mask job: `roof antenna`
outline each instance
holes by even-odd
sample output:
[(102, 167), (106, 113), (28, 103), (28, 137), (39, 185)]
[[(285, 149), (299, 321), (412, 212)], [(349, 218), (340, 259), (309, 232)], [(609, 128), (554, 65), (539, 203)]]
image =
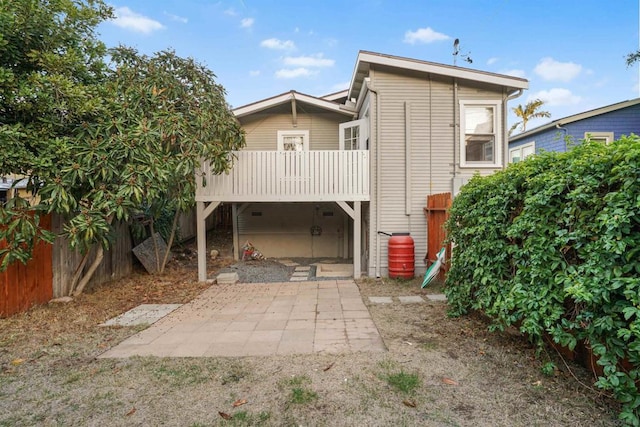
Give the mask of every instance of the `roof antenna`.
[(454, 41), (453, 48), (453, 63), (455, 67), (457, 64), (457, 57), (459, 56), (465, 61), (471, 64), (473, 61), (470, 56), (470, 52), (464, 53), (460, 53), (460, 42), (458, 38), (457, 37)]

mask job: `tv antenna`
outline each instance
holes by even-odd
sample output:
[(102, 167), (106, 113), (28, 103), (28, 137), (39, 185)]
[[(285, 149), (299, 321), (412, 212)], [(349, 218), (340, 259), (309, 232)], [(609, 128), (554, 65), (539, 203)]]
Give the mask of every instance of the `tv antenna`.
[(458, 38), (456, 38), (453, 45), (453, 63), (455, 67), (457, 64), (457, 59), (459, 55), (461, 59), (471, 64), (473, 61), (470, 56), (470, 52), (465, 53), (461, 53), (460, 44), (460, 42)]

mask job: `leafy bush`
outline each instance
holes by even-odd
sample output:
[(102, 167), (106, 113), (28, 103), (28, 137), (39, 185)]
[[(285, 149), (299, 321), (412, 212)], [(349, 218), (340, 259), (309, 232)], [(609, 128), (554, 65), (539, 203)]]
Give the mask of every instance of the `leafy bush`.
[(545, 334), (557, 343), (573, 349), (580, 340), (590, 346), (604, 372), (596, 383), (599, 388), (611, 391), (622, 404), (621, 418), (631, 424), (640, 425), (640, 395), (638, 391), (640, 368), (640, 138), (632, 134), (608, 145), (588, 141), (565, 153), (543, 153), (510, 166), (505, 170), (488, 177), (474, 177), (455, 198), (447, 225), (450, 241), (454, 243), (452, 265), (447, 278), (445, 292), (449, 300), (451, 315), (461, 315), (471, 310), (480, 310), (494, 320), (493, 328), (515, 325), (541, 347)]

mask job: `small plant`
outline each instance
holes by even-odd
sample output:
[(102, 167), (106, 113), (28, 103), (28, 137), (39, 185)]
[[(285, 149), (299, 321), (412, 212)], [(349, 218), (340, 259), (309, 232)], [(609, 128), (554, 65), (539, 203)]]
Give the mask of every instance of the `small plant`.
[(317, 393), (310, 389), (307, 385), (311, 384), (311, 379), (307, 376), (300, 376), (296, 375), (289, 379), (284, 382), (285, 386), (292, 387), (291, 391), (289, 395), (289, 402), (293, 404), (307, 404), (318, 398)]
[(306, 388), (301, 387), (297, 387), (292, 389), (290, 401), (295, 404), (305, 404), (309, 403), (317, 398), (317, 394), (313, 391)]
[(553, 376), (556, 370), (557, 366), (552, 362), (546, 362), (541, 368), (542, 373), (547, 376)]
[(386, 375), (385, 379), (388, 384), (392, 387), (402, 392), (407, 394), (411, 394), (420, 384), (420, 380), (418, 374), (410, 374), (405, 372), (401, 370), (399, 373), (390, 374)]

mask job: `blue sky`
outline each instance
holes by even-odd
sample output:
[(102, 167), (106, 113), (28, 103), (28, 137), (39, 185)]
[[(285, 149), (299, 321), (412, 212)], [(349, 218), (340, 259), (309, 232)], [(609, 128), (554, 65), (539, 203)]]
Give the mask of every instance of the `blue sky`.
[[(118, 17), (99, 26), (100, 37), (110, 47), (119, 44), (131, 46), (148, 55), (171, 47), (181, 56), (191, 56), (212, 70), (227, 91), (227, 100), (234, 108), (290, 90), (319, 96), (347, 88), (359, 49), (453, 65), (453, 40), (460, 39), (460, 54), (467, 54), (474, 61), (470, 64), (458, 57), (457, 66), (513, 75), (529, 79), (530, 88), (509, 107), (537, 98), (544, 99), (552, 120), (640, 96), (638, 65), (627, 69), (624, 59), (625, 55), (639, 48), (639, 0), (536, 0), (352, 0), (348, 1), (230, 0), (124, 0), (111, 3)], [(529, 128), (547, 121), (533, 121)]]

